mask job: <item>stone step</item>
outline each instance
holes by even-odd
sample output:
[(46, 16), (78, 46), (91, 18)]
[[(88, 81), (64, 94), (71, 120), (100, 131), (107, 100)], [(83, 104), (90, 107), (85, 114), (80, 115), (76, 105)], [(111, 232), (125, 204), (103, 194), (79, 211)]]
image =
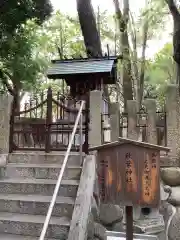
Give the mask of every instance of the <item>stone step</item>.
[[(38, 151), (37, 152), (33, 152), (29, 151), (30, 152), (16, 152), (9, 154), (8, 159), (8, 163), (26, 163), (45, 164), (51, 164), (49, 163), (56, 164), (62, 164), (64, 160), (65, 152), (56, 152), (46, 153)], [(68, 163), (68, 165), (79, 166), (82, 164), (81, 162), (79, 153), (73, 152), (71, 152), (69, 156)]]
[[(8, 234), (4, 233), (6, 234), (0, 234), (0, 239), (3, 240), (39, 240), (39, 239), (38, 237), (26, 236), (12, 234)], [(55, 238), (46, 238), (43, 240), (55, 240)]]
[(178, 159), (173, 157), (169, 155), (161, 155), (160, 158), (160, 166), (163, 167), (179, 167), (179, 163)]
[[(43, 195), (52, 196), (54, 191), (55, 185), (57, 181), (56, 180), (46, 179), (41, 179), (11, 178), (3, 178), (5, 179), (0, 179), (0, 193), (13, 194), (38, 194)], [(77, 180), (62, 180), (60, 189), (58, 194), (59, 196), (70, 197), (76, 197), (79, 181)]]
[[(0, 233), (5, 233), (19, 235), (37, 237), (39, 237), (42, 230), (43, 224), (45, 220), (45, 216), (39, 215), (22, 214), (12, 213), (0, 212)], [(49, 239), (50, 238), (55, 238), (63, 240), (66, 240), (68, 235), (70, 223), (70, 219), (66, 217), (51, 217), (47, 231), (46, 237)]]
[[(0, 194), (0, 211), (15, 213), (29, 214), (42, 215), (46, 215), (47, 213), (48, 207), (49, 207), (52, 196), (31, 195), (13, 194)], [(53, 211), (52, 216), (56, 216), (58, 217), (62, 216), (71, 218), (72, 216), (73, 210), (74, 208), (75, 198), (67, 197), (57, 197), (55, 206), (54, 207)]]
[[(27, 178), (46, 179), (57, 179), (62, 166), (63, 165), (57, 164), (27, 164), (23, 163), (21, 164), (13, 163), (9, 163), (5, 169), (4, 167), (4, 177), (17, 178), (23, 177)], [(63, 176), (63, 179), (80, 179), (81, 170), (82, 170), (80, 166), (67, 166)]]

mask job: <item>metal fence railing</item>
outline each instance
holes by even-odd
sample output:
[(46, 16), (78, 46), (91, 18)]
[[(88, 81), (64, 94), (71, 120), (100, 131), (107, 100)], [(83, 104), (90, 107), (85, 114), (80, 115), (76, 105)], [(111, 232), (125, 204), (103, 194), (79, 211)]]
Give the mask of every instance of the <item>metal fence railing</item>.
[(82, 161), (82, 152), (83, 136), (82, 125), (83, 121), (83, 117), (82, 113), (85, 102), (83, 101), (82, 100), (79, 110), (74, 126), (73, 130), (68, 146), (60, 172), (58, 178), (55, 188), (52, 198), (47, 214), (43, 227), (39, 240), (44, 240), (47, 230), (52, 213), (54, 207), (61, 183), (64, 172), (68, 161), (69, 156), (73, 143), (78, 126), (79, 123), (80, 127), (80, 157)]

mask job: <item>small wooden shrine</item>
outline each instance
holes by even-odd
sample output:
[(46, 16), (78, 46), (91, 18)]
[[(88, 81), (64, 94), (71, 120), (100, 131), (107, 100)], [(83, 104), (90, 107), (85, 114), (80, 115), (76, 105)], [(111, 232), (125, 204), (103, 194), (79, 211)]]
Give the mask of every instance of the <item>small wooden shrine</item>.
[(112, 57), (108, 56), (106, 57), (90, 58), (58, 60), (52, 60), (52, 64), (47, 73), (47, 77), (51, 79), (60, 79), (65, 80), (66, 84), (70, 87), (70, 97), (76, 100), (85, 100), (85, 141), (83, 145), (83, 151), (88, 153), (89, 143), (89, 123), (90, 119), (89, 114), (89, 95), (90, 91), (95, 90), (103, 90), (103, 85), (111, 84), (115, 84), (117, 79), (117, 67), (118, 57)]
[(128, 139), (119, 138), (119, 141), (114, 142), (93, 148), (93, 150), (97, 150), (98, 156), (97, 155), (98, 165), (98, 171), (101, 201), (105, 203), (124, 204), (122, 205), (129, 206), (156, 207), (160, 204), (160, 150), (169, 151), (168, 148), (155, 145), (143, 142), (135, 141)]
[(70, 88), (70, 92), (71, 96), (75, 97), (80, 95), (80, 96), (84, 95), (90, 91), (95, 90), (100, 90), (103, 85), (112, 84), (116, 84), (117, 74), (117, 57), (103, 57), (99, 58), (91, 58), (79, 59), (57, 60), (53, 60), (52, 65), (49, 69), (47, 73), (48, 78), (53, 79), (64, 79)]

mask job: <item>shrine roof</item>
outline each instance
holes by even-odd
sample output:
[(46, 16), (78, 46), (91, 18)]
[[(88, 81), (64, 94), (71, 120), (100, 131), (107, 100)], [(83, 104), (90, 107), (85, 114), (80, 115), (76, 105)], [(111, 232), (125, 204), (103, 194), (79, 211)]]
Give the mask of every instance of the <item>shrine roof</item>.
[(95, 75), (110, 76), (114, 78), (116, 77), (116, 69), (115, 69), (117, 61), (117, 57), (104, 57), (100, 58), (96, 58), (88, 59), (90, 58), (83, 59), (79, 59), (59, 60), (53, 60), (51, 66), (48, 70), (47, 74), (48, 78), (54, 79), (61, 78), (65, 78), (63, 79), (69, 78), (73, 78), (73, 76), (77, 76), (82, 75), (82, 76)]
[(155, 149), (161, 151), (166, 151), (166, 152), (170, 151), (170, 148), (166, 147), (153, 144), (149, 144), (151, 143), (137, 141), (125, 138), (123, 138), (119, 137), (118, 141), (113, 142), (109, 143), (94, 147), (90, 148), (90, 151), (98, 150), (106, 148), (112, 148), (110, 147), (120, 146), (126, 144), (130, 144), (141, 147)]

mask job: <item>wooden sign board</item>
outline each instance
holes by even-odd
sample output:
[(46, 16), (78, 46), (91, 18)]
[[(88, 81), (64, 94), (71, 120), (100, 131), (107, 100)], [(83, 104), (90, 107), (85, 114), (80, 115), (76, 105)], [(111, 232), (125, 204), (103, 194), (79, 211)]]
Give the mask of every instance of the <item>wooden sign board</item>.
[(97, 161), (100, 193), (100, 198), (103, 203), (108, 203), (121, 204), (127, 206), (158, 207), (160, 200), (160, 149), (169, 150), (169, 149), (150, 144), (139, 142), (134, 141), (126, 139), (121, 139), (117, 142), (106, 144), (96, 148), (97, 152), (97, 156), (98, 162)]
[[(107, 240), (125, 240), (126, 238), (126, 234), (122, 232), (113, 232), (107, 231), (106, 234)], [(140, 240), (158, 240), (157, 236), (150, 235), (140, 234), (133, 234), (133, 239)]]

